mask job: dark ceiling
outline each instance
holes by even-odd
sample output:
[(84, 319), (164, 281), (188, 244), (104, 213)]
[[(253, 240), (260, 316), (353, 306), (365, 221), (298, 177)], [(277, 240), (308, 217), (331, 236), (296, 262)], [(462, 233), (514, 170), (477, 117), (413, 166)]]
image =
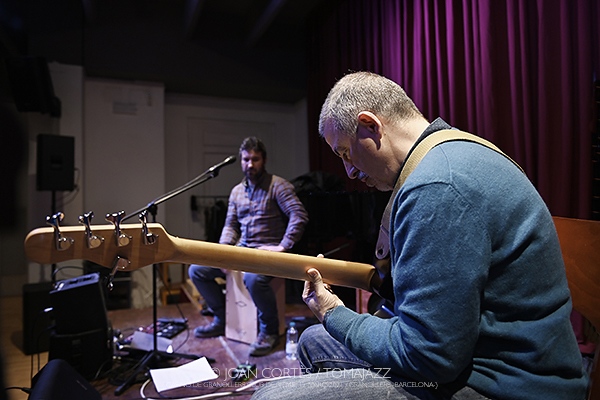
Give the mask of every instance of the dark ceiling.
[(306, 96), (306, 78), (307, 18), (330, 0), (37, 0), (0, 0), (0, 38), (3, 52), (10, 56), (41, 56), (60, 63), (84, 66), (87, 77), (94, 77), (157, 82), (164, 83), (166, 92), (183, 93), (290, 103), (294, 103)]

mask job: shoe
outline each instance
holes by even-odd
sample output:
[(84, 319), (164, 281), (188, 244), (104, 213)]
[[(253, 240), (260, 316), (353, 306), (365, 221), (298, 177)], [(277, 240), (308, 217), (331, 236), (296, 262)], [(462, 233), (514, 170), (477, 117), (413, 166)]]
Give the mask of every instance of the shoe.
[(279, 339), (279, 335), (275, 334), (271, 335), (260, 332), (255, 342), (251, 344), (250, 349), (249, 355), (255, 357), (264, 356), (271, 352), (278, 343)]
[(206, 316), (214, 316), (214, 312), (209, 308), (207, 308), (200, 311), (201, 315)]
[(194, 329), (194, 333), (195, 337), (199, 338), (203, 338), (216, 337), (221, 336), (225, 334), (225, 329), (224, 325), (219, 324), (215, 324), (214, 321), (211, 324), (200, 326)]

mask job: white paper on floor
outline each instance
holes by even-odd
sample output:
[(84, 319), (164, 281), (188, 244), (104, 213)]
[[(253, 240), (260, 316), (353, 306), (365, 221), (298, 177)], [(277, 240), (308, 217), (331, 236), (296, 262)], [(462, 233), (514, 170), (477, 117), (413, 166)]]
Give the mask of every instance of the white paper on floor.
[(156, 369), (150, 370), (153, 381), (157, 391), (160, 392), (217, 378), (218, 376), (213, 370), (205, 357), (201, 358), (180, 366), (170, 368)]

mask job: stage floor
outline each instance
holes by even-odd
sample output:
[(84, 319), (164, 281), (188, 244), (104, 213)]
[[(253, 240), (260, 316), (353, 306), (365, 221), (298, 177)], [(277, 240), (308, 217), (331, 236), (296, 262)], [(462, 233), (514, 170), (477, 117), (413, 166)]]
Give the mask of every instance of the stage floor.
[[(180, 303), (176, 305), (158, 306), (158, 318), (188, 318), (188, 329), (172, 338), (176, 353), (210, 357), (216, 361), (212, 364), (214, 370), (219, 372), (219, 378), (189, 387), (176, 389), (157, 394), (152, 381), (148, 381), (148, 375), (140, 374), (133, 385), (116, 396), (115, 391), (132, 373), (135, 368), (135, 363), (140, 357), (125, 357), (122, 362), (114, 361), (113, 368), (107, 376), (91, 382), (105, 400), (115, 399), (128, 400), (146, 397), (154, 398), (183, 396), (188, 397), (196, 397), (218, 392), (229, 392), (244, 388), (231, 380), (232, 371), (240, 364), (245, 363), (257, 364), (255, 378), (246, 383), (250, 384), (260, 379), (300, 373), (298, 362), (285, 359), (285, 338), (281, 337), (279, 343), (274, 352), (264, 357), (248, 357), (249, 345), (222, 337), (203, 339), (193, 337), (193, 330), (197, 325), (209, 323), (213, 318), (201, 315), (197, 307), (190, 303)], [(0, 332), (4, 370), (4, 382), (6, 387), (30, 387), (31, 376), (35, 375), (47, 362), (48, 352), (31, 355), (23, 354), (22, 329), (22, 298), (18, 297), (0, 298), (0, 318), (3, 328)], [(153, 308), (127, 309), (108, 311), (108, 317), (114, 329), (118, 329), (126, 335), (130, 334), (135, 330), (152, 324)], [(312, 320), (313, 316), (306, 304), (286, 304), (286, 326), (293, 317), (305, 317)], [(28, 398), (27, 393), (17, 389), (7, 390), (8, 400), (24, 400)], [(257, 386), (248, 386), (248, 393), (219, 397), (225, 399), (249, 399)], [(186, 359), (170, 360), (161, 366), (176, 366), (191, 361)], [(144, 386), (143, 395), (139, 392)]]
[[(281, 337), (278, 345), (272, 353), (263, 357), (249, 357), (248, 353), (249, 345), (221, 337), (200, 339), (193, 337), (193, 329), (199, 325), (209, 323), (213, 318), (201, 315), (197, 308), (190, 303), (181, 303), (177, 305), (159, 306), (158, 311), (158, 318), (188, 318), (188, 329), (173, 337), (173, 346), (176, 353), (203, 356), (216, 360), (211, 365), (214, 371), (219, 373), (219, 378), (188, 387), (175, 389), (158, 394), (152, 382), (143, 374), (139, 375), (136, 383), (117, 396), (114, 391), (121, 385), (123, 380), (131, 375), (136, 358), (126, 358), (122, 363), (114, 362), (115, 369), (108, 377), (93, 382), (94, 387), (102, 394), (103, 399), (121, 399), (125, 400), (143, 397), (160, 397), (200, 396), (217, 392), (248, 391), (245, 395), (237, 394), (218, 398), (248, 399), (259, 384), (244, 387), (264, 378), (272, 378), (287, 375), (300, 374), (299, 362), (285, 358), (285, 337)], [(122, 331), (126, 336), (141, 327), (145, 327), (152, 323), (153, 309), (119, 310), (109, 311), (108, 316), (114, 328)], [(233, 371), (239, 364), (256, 364), (257, 370), (254, 378), (243, 384), (237, 383), (232, 380)], [(310, 321), (317, 322), (305, 304), (287, 304), (286, 309), (286, 327), (292, 317), (305, 317)], [(185, 358), (161, 363), (161, 367), (174, 366), (190, 362)], [(140, 391), (143, 386), (143, 396)]]

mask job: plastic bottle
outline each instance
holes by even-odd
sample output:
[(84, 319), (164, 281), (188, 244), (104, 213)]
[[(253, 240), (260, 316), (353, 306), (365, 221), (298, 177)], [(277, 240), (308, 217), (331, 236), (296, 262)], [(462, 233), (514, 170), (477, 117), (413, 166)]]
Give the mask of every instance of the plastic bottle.
[(297, 358), (298, 336), (298, 332), (295, 326), (295, 322), (291, 322), (286, 335), (286, 358), (290, 360), (296, 360)]

